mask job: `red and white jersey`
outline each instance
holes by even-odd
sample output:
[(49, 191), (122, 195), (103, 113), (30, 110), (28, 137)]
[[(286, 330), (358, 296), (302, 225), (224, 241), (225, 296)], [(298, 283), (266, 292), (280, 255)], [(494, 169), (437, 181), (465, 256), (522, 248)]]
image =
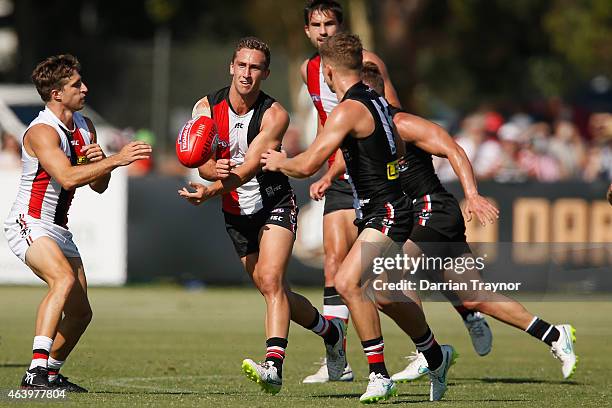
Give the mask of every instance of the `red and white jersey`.
[(320, 55), (317, 54), (307, 61), (307, 88), (314, 105), (317, 110), (320, 122), (322, 126), (325, 124), (327, 117), (338, 104), (337, 96), (328, 86), (324, 79)]
[[(8, 217), (13, 218), (21, 214), (27, 214), (34, 218), (67, 228), (68, 218), (68, 213), (75, 191), (63, 189), (60, 183), (48, 174), (36, 158), (29, 155), (22, 143), (22, 175), (16, 200)], [(60, 147), (73, 165), (86, 163), (86, 158), (79, 155), (83, 146), (91, 143), (91, 134), (83, 116), (76, 111), (73, 115), (75, 129), (69, 130), (50, 109), (46, 107), (30, 124), (22, 136), (22, 140), (29, 129), (35, 125), (44, 124), (50, 126), (55, 129), (60, 139)]]
[[(232, 108), (229, 102), (229, 86), (207, 96), (211, 109), (211, 115), (217, 126), (219, 134), (219, 140), (216, 152), (217, 159), (230, 159), (237, 167), (243, 164), (250, 144), (260, 132), (261, 124), (264, 113), (276, 101), (261, 91), (257, 100), (247, 113), (239, 116)], [(251, 215), (263, 209), (271, 209), (294, 197), (287, 176), (279, 172), (264, 172), (260, 170), (253, 178), (234, 190), (223, 195), (222, 200), (223, 211), (236, 215)]]
[[(320, 55), (316, 54), (307, 61), (307, 88), (317, 112), (321, 126), (324, 126), (328, 116), (331, 112), (338, 104), (337, 96), (328, 86), (324, 79)], [(328, 167), (332, 165), (335, 159), (335, 152), (328, 160)], [(346, 174), (339, 179), (346, 179)]]

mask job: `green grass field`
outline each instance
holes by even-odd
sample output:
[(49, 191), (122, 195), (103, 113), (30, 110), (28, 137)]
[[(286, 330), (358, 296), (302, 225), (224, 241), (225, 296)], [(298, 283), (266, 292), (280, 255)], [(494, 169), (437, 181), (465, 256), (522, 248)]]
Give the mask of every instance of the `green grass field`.
[[(212, 289), (193, 291), (167, 287), (118, 288), (91, 288), (90, 295), (94, 311), (94, 320), (62, 372), (90, 390), (90, 394), (70, 395), (64, 406), (101, 406), (262, 407), (266, 406), (333, 407), (359, 406), (358, 397), (366, 388), (367, 365), (356, 334), (351, 328), (348, 339), (348, 358), (357, 376), (354, 382), (303, 386), (301, 379), (318, 368), (314, 364), (323, 354), (322, 342), (318, 337), (296, 325), (292, 325), (284, 371), (284, 389), (276, 396), (266, 395), (243, 376), (240, 367), (243, 357), (261, 359), (264, 351), (263, 300), (254, 289)], [(494, 406), (534, 407), (612, 406), (612, 302), (532, 303), (525, 304), (531, 311), (548, 320), (556, 322), (570, 321), (577, 329), (577, 352), (581, 360), (572, 381), (562, 381), (559, 362), (552, 357), (546, 346), (523, 333), (493, 321), (494, 345), (492, 353), (483, 359), (474, 353), (466, 331), (457, 314), (446, 303), (425, 303), (428, 319), (439, 341), (453, 344), (461, 354), (457, 364), (451, 369), (449, 377), (450, 388), (441, 404), (455, 407)], [(16, 388), (30, 359), (35, 310), (44, 292), (43, 288), (0, 287), (0, 389)], [(390, 373), (402, 369), (406, 361), (403, 357), (413, 351), (413, 345), (390, 320), (383, 318), (386, 360)], [(400, 396), (382, 404), (428, 404), (428, 382), (420, 382), (399, 385)], [(305, 294), (318, 306), (321, 301), (320, 290), (304, 290)], [(2, 406), (17, 405), (0, 400)]]

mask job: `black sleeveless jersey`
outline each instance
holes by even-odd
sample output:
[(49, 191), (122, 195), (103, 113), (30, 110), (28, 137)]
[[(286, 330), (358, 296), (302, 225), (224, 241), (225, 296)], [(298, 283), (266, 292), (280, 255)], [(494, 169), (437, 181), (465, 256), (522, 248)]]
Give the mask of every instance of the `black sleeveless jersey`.
[(356, 138), (350, 135), (345, 138), (341, 146), (346, 165), (347, 171), (350, 177), (349, 182), (352, 184), (358, 198), (361, 210), (366, 213), (378, 205), (395, 200), (403, 195), (399, 177), (397, 153), (391, 115), (388, 102), (381, 96), (360, 82), (349, 88), (342, 100), (355, 100), (364, 104), (368, 109), (374, 120), (375, 126), (373, 133), (365, 138)]
[[(424, 151), (412, 143), (405, 143), (405, 155), (399, 159), (399, 164), (400, 180), (404, 193), (413, 199), (419, 198), (425, 195), (443, 192), (446, 192), (435, 172), (431, 154)], [(405, 112), (391, 105), (390, 110), (392, 116), (400, 112)]]
[[(271, 107), (276, 100), (261, 91), (256, 101), (246, 114), (239, 115), (234, 111), (229, 101), (229, 86), (207, 96), (211, 109), (212, 118), (216, 123), (219, 134), (219, 142), (216, 152), (217, 159), (230, 159), (239, 166), (243, 163), (248, 149), (251, 143), (260, 132), (261, 124), (265, 111)], [(293, 192), (286, 175), (279, 172), (264, 172), (260, 169), (256, 176), (241, 186), (223, 195), (222, 201), (223, 211), (236, 215), (248, 215), (253, 214), (263, 209), (270, 210), (277, 206), (290, 202), (293, 198)]]

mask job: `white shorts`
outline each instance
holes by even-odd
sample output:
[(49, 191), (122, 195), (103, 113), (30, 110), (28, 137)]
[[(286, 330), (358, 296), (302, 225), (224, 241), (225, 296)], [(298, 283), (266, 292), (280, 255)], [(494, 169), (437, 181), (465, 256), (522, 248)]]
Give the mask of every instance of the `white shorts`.
[(25, 255), (30, 245), (37, 239), (44, 236), (51, 238), (56, 242), (66, 257), (81, 257), (76, 244), (72, 241), (73, 236), (71, 232), (63, 227), (36, 219), (26, 214), (18, 214), (9, 216), (4, 224), (5, 235), (9, 246), (12, 251), (21, 261), (25, 263)]

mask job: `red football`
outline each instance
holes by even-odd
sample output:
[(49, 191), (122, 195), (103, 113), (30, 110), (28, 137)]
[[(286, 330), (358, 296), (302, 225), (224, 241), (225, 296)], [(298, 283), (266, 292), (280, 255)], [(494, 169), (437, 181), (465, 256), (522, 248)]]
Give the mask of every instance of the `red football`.
[(183, 127), (179, 133), (176, 143), (176, 152), (179, 162), (188, 168), (195, 168), (200, 166), (210, 159), (216, 149), (218, 142), (218, 132), (215, 122), (210, 118), (206, 116), (199, 116), (188, 121)]

